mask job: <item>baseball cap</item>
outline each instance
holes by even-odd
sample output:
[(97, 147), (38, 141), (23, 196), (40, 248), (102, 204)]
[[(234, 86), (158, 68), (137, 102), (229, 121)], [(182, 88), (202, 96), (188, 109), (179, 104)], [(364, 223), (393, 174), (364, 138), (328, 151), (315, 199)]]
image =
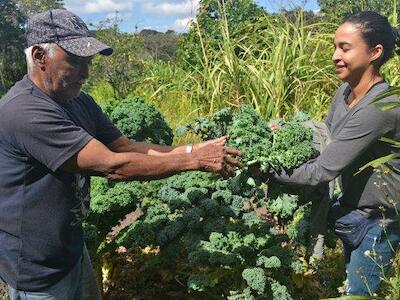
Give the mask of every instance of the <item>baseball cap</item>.
[(50, 10), (34, 15), (28, 19), (26, 34), (27, 46), (29, 47), (36, 44), (47, 43), (55, 43), (65, 50), (77, 56), (86, 57), (92, 56), (98, 53), (105, 55), (111, 55), (114, 50), (97, 39), (92, 37), (85, 23), (76, 15), (65, 9), (50, 9)]

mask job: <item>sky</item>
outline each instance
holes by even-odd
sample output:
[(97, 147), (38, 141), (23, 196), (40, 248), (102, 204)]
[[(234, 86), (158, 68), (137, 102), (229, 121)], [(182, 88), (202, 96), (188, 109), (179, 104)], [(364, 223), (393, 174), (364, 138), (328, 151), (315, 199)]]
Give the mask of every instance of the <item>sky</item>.
[[(86, 1), (78, 0), (64, 0), (65, 7), (78, 15), (88, 24), (93, 24), (92, 28), (107, 18), (115, 18), (116, 14), (120, 22), (119, 26), (122, 31), (129, 32), (141, 31), (143, 29), (151, 29), (163, 32), (167, 30), (173, 30), (177, 32), (187, 32), (188, 24), (195, 15), (198, 7), (199, 0), (90, 0)], [(317, 0), (256, 0), (256, 3), (263, 7), (270, 12), (275, 12), (282, 8), (289, 9), (297, 5), (307, 10), (318, 10)]]

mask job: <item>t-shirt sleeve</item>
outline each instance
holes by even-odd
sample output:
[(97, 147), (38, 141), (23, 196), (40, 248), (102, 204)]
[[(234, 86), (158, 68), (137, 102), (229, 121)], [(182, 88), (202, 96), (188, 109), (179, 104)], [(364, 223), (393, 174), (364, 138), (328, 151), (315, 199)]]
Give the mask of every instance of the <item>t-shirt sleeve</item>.
[(349, 166), (367, 150), (369, 146), (376, 142), (380, 138), (394, 128), (394, 119), (391, 115), (391, 112), (383, 112), (373, 105), (370, 105), (358, 111), (349, 119), (341, 130), (332, 140), (316, 159), (311, 160), (293, 171), (290, 175), (284, 172), (280, 174), (274, 174), (274, 178), (282, 183), (315, 186), (322, 183), (330, 181), (339, 176), (344, 169)]
[[(7, 126), (7, 130), (11, 133), (11, 141), (14, 145), (14, 147), (23, 153), (28, 157), (38, 161), (53, 171), (56, 171), (60, 166), (84, 147), (93, 137), (80, 127), (76, 126), (66, 115), (62, 110), (55, 105), (51, 104), (35, 99), (31, 101), (20, 101), (21, 105), (14, 105), (10, 103), (8, 111), (6, 115), (7, 120), (1, 122), (3, 126)], [(17, 98), (12, 101), (19, 101)]]
[(90, 100), (91, 109), (95, 116), (96, 122), (96, 138), (105, 145), (109, 144), (117, 139), (122, 136), (122, 134), (119, 129), (115, 126), (103, 112), (99, 105), (95, 102), (91, 96), (84, 94)]

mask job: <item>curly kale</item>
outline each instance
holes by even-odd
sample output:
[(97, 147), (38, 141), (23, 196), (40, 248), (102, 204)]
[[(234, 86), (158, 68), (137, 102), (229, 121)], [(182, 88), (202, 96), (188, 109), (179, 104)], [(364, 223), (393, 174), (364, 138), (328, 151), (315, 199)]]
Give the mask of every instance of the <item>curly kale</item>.
[[(284, 281), (280, 273), (292, 272), (293, 249), (281, 246), (289, 241), (286, 232), (282, 233), (274, 225), (277, 220), (286, 224), (298, 207), (296, 195), (278, 185), (271, 184), (268, 191), (257, 176), (251, 176), (253, 170), (249, 167), (237, 172), (237, 176), (230, 179), (222, 179), (206, 172), (189, 172), (149, 183), (133, 185), (122, 185), (101, 180), (94, 183), (93, 190), (95, 208), (92, 213), (95, 216), (111, 216), (117, 212), (107, 226), (117, 222), (117, 217), (138, 205), (143, 211), (143, 215), (129, 227), (123, 230), (115, 240), (117, 245), (132, 247), (160, 246), (160, 256), (169, 258), (172, 263), (174, 257), (184, 264), (185, 272), (190, 273), (187, 283), (189, 289), (196, 291), (210, 293), (211, 288), (217, 288), (220, 296), (227, 296), (231, 299), (291, 299), (287, 288), (280, 283)], [(288, 123), (280, 122), (277, 130), (272, 132), (264, 119), (249, 105), (244, 105), (235, 111), (226, 108), (207, 119), (198, 119), (196, 124), (188, 128), (200, 135), (203, 140), (214, 138), (225, 135), (229, 136), (228, 145), (235, 147), (244, 152), (245, 156), (243, 160), (248, 166), (255, 164), (265, 171), (272, 166), (291, 170), (311, 158), (315, 154), (312, 145), (312, 131), (300, 124), (306, 116), (300, 115)], [(148, 136), (142, 140), (167, 144), (164, 128), (159, 132), (148, 134), (147, 130), (158, 131), (153, 125), (146, 123), (146, 119), (152, 119), (156, 117), (142, 101), (133, 101), (116, 106), (116, 110), (111, 115), (121, 121), (121, 126), (141, 122), (144, 128), (140, 133)], [(91, 225), (88, 229), (88, 237), (94, 239), (98, 228)], [(139, 111), (137, 119), (132, 119), (127, 111)], [(299, 221), (290, 228), (298, 234)], [(267, 209), (260, 208), (259, 204), (266, 205)], [(230, 290), (234, 291), (230, 296), (225, 294)], [(282, 219), (275, 219), (278, 214)]]
[(227, 134), (227, 129), (229, 125), (232, 121), (232, 113), (229, 108), (225, 108), (215, 113), (211, 118), (197, 118), (197, 119), (194, 125), (186, 125), (185, 130), (181, 130), (184, 128), (179, 128), (180, 134), (181, 134), (187, 130), (191, 130), (195, 133), (200, 136), (202, 140), (209, 140), (217, 138), (223, 136)]
[(256, 212), (247, 212), (249, 213), (244, 213), (242, 219), (245, 225), (250, 228), (254, 227), (258, 227), (262, 225), (263, 223), (263, 222)]
[(300, 166), (305, 162), (312, 158), (315, 153), (315, 149), (310, 141), (303, 141), (292, 147), (286, 150), (278, 150), (274, 149), (269, 158), (269, 161), (271, 165), (278, 168), (281, 167), (286, 170), (290, 170)]
[(244, 259), (238, 254), (233, 252), (225, 251), (212, 251), (209, 256), (209, 263), (213, 266), (225, 266), (223, 267), (230, 266), (237, 266), (241, 265), (244, 261)]
[(203, 233), (207, 236), (214, 232), (225, 232), (227, 224), (225, 218), (221, 217), (211, 217), (204, 219), (202, 222), (202, 227)]
[(90, 224), (85, 222), (83, 222), (82, 226), (83, 228), (85, 244), (87, 245), (89, 253), (91, 257), (95, 257), (96, 256), (96, 252), (99, 245), (102, 241), (102, 237), (100, 232), (95, 225)]
[(231, 204), (230, 206), (234, 212), (237, 212), (237, 215), (242, 209), (244, 204), (247, 200), (246, 198), (236, 195), (235, 195), (231, 198), (233, 199)]
[(159, 205), (157, 206), (153, 206), (148, 208), (145, 215), (144, 220), (146, 223), (150, 223), (149, 224), (158, 222), (160, 220), (168, 220), (168, 218), (171, 213), (170, 209), (167, 207), (163, 205)]
[(267, 278), (263, 269), (258, 267), (254, 267), (256, 268), (248, 268), (243, 270), (242, 275), (243, 279), (247, 282), (247, 284), (250, 288), (258, 293), (258, 295), (263, 295), (265, 291), (267, 282)]
[(179, 220), (173, 220), (175, 221), (170, 221), (167, 225), (160, 230), (157, 235), (157, 239), (160, 245), (163, 246), (174, 240), (178, 238), (185, 229), (185, 225), (183, 221)]
[(120, 102), (118, 106), (114, 108), (110, 116), (111, 121), (129, 138), (136, 141), (143, 141), (158, 144), (167, 145), (171, 145), (173, 140), (173, 134), (172, 130), (166, 122), (164, 118), (159, 111), (158, 111), (151, 105), (144, 102), (144, 100), (139, 97), (132, 97)]
[(217, 190), (212, 194), (211, 199), (219, 203), (231, 204), (233, 195), (232, 196), (232, 192), (229, 190)]
[(134, 182), (122, 183), (124, 182), (114, 183), (110, 182), (103, 178), (93, 177), (91, 180), (92, 189), (91, 190), (91, 200), (90, 207), (91, 211), (88, 220), (89, 223), (96, 226), (99, 231), (105, 236), (117, 222), (130, 212), (135, 210), (138, 202), (138, 196), (143, 192), (143, 188), (138, 182)]
[(309, 234), (310, 226), (310, 221), (311, 209), (309, 204), (302, 206), (296, 210), (291, 221), (288, 225), (287, 233), (290, 239), (294, 240), (302, 245), (308, 245), (310, 238)]
[[(162, 205), (156, 205), (148, 208), (144, 215), (134, 222), (117, 237), (116, 242), (119, 245), (130, 247), (142, 247), (159, 245), (157, 237), (161, 230), (168, 226), (170, 223), (170, 216), (171, 212), (168, 208)], [(165, 232), (164, 235), (168, 236), (169, 232)]]
[(275, 131), (273, 139), (273, 144), (274, 150), (281, 150), (285, 151), (298, 144), (304, 141), (312, 141), (312, 130), (298, 123), (287, 123), (282, 126), (280, 130)]
[(291, 121), (294, 122), (303, 122), (307, 121), (311, 119), (311, 116), (309, 114), (302, 111), (297, 112), (292, 118)]
[(189, 230), (197, 230), (201, 228), (202, 224), (201, 222), (203, 217), (206, 215), (204, 211), (199, 208), (195, 207), (185, 210), (182, 215), (183, 219), (183, 220), (186, 224)]
[(274, 132), (273, 139), (272, 151), (269, 158), (269, 161), (272, 166), (277, 168), (281, 167), (287, 170), (294, 169), (313, 157), (315, 150), (312, 143), (313, 134), (311, 129), (304, 126), (296, 122), (292, 122), (283, 125), (280, 129)]
[(269, 278), (269, 288), (271, 292), (270, 293), (272, 297), (271, 299), (276, 300), (293, 300), (293, 299), (288, 290), (286, 286), (283, 285), (277, 281), (273, 279)]
[(196, 251), (199, 249), (200, 249), (201, 245), (202, 244), (204, 239), (204, 235), (200, 233), (191, 231), (188, 231), (184, 237), (183, 238), (184, 245), (186, 249), (189, 253)]
[(156, 239), (156, 233), (153, 226), (142, 221), (138, 220), (133, 223), (126, 229), (120, 234), (116, 240), (117, 245), (118, 245), (130, 248), (131, 247), (142, 247), (153, 246), (157, 244)]
[(280, 217), (285, 218), (289, 217), (293, 215), (298, 206), (298, 202), (299, 196), (294, 194), (287, 193), (284, 187), (276, 185), (269, 188), (268, 193), (268, 199), (265, 203), (269, 211), (280, 216)]
[(232, 122), (228, 128), (229, 145), (238, 149), (245, 154), (244, 162), (260, 162), (263, 168), (272, 146), (271, 141), (272, 137), (272, 133), (268, 126), (267, 122), (261, 118), (261, 116), (255, 111), (251, 105), (242, 105), (237, 112), (233, 115)]
[(201, 200), (207, 197), (208, 190), (205, 188), (190, 187), (183, 192), (181, 192), (167, 185), (161, 187), (158, 193), (158, 197), (159, 197), (161, 201), (168, 204), (170, 209), (173, 211), (179, 209), (190, 208), (192, 204), (195, 204)]
[(201, 292), (205, 291), (207, 289), (212, 286), (212, 282), (211, 277), (207, 274), (193, 274), (189, 276), (187, 284), (189, 289), (190, 289)]
[(237, 211), (233, 209), (229, 206), (223, 205), (222, 204), (219, 208), (218, 214), (221, 216), (226, 217), (237, 218), (240, 212), (241, 211)]
[(212, 183), (213, 178), (214, 180), (214, 175), (209, 173), (197, 171), (193, 171), (191, 172), (187, 172), (180, 174), (175, 175), (163, 180), (162, 181), (163, 185), (168, 186), (178, 191), (183, 192), (190, 188), (194, 187), (199, 188), (209, 188)]
[(256, 262), (257, 266), (263, 267), (267, 269), (270, 268), (280, 268), (282, 264), (281, 263), (280, 259), (276, 256), (269, 257), (263, 256), (259, 256), (261, 257), (258, 257)]
[(206, 188), (191, 187), (186, 190), (185, 191), (180, 197), (184, 202), (192, 204), (196, 204), (198, 203), (207, 197), (208, 191), (208, 189)]
[(165, 185), (161, 187), (158, 193), (158, 196), (160, 200), (166, 203), (168, 203), (174, 201), (178, 199), (180, 195), (180, 192), (173, 188), (167, 185)]
[(210, 199), (204, 199), (200, 201), (199, 208), (203, 210), (205, 212), (205, 216), (213, 217), (219, 215), (219, 210), (220, 206), (217, 201)]
[(210, 252), (202, 249), (194, 249), (188, 253), (188, 260), (189, 264), (193, 267), (205, 267), (209, 265)]

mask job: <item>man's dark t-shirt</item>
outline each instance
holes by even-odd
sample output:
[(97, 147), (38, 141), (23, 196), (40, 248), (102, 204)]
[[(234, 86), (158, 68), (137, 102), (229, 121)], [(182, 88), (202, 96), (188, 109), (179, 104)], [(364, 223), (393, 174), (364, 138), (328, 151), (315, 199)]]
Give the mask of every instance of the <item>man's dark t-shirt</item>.
[(94, 137), (106, 145), (122, 135), (105, 116), (91, 97), (84, 93), (67, 104), (59, 104), (41, 91), (25, 76), (23, 80), (15, 84), (0, 102), (0, 276), (11, 286), (17, 289), (28, 291), (36, 291), (46, 288), (60, 280), (76, 264), (82, 253), (83, 245), (83, 235), (81, 223), (87, 214), (89, 203), (89, 177), (62, 171), (58, 168), (80, 150)]

